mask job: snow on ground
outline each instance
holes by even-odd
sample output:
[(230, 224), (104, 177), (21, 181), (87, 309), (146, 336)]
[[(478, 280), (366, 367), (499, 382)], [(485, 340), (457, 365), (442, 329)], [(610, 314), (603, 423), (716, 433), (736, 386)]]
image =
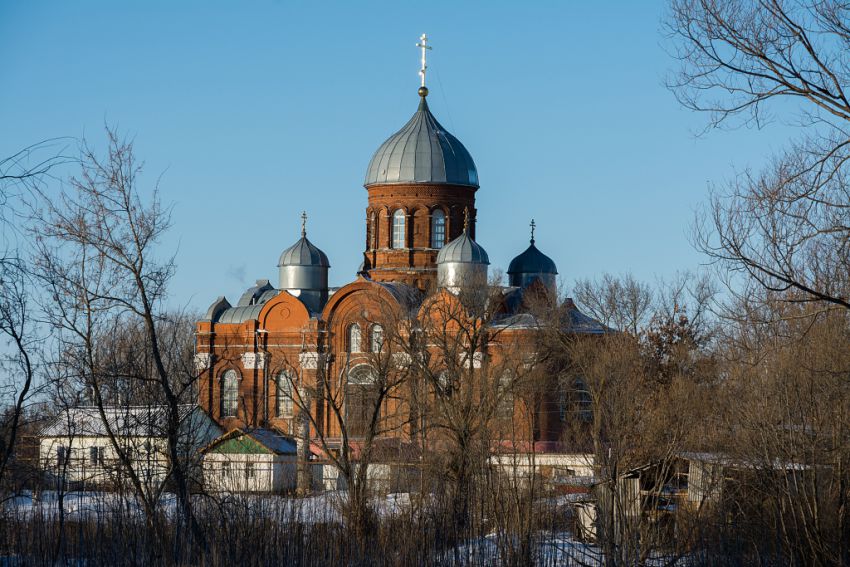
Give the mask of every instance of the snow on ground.
[[(219, 493), (214, 496), (197, 496), (194, 504), (201, 514), (205, 510), (215, 513), (248, 514), (288, 523), (318, 524), (323, 523), (342, 523), (342, 509), (348, 494), (343, 491), (333, 491), (302, 498), (280, 496)], [(124, 519), (136, 517), (141, 522), (144, 516), (141, 506), (133, 497), (110, 492), (81, 491), (67, 493), (61, 498), (67, 521), (104, 520), (121, 515)], [(545, 533), (541, 532), (536, 535), (534, 550), (535, 564), (545, 567), (554, 566), (593, 566), (603, 564), (601, 551), (593, 545), (579, 541), (567, 532)], [(36, 496), (29, 492), (24, 492), (4, 502), (0, 508), (6, 518), (21, 520), (57, 518), (60, 499), (58, 492), (45, 491)], [(494, 533), (468, 542), (446, 552), (445, 557), (449, 563), (501, 565), (506, 541)], [(380, 518), (389, 518), (411, 510), (411, 494), (398, 493), (374, 499), (373, 508)], [(164, 494), (160, 500), (161, 509), (166, 516), (172, 517), (177, 506), (174, 494)], [(574, 495), (565, 495), (555, 499), (558, 504), (568, 504)], [(650, 560), (648, 564), (663, 564), (667, 561), (659, 557)], [(686, 559), (681, 559), (678, 564), (687, 564)]]
[[(59, 517), (60, 499), (67, 520), (75, 521), (105, 519), (120, 515), (126, 517), (143, 519), (144, 513), (141, 503), (132, 496), (110, 492), (82, 491), (66, 492), (61, 499), (60, 494), (54, 491), (44, 491), (37, 495), (26, 491), (2, 503), (2, 511), (11, 517), (20, 520)], [(286, 522), (315, 523), (342, 523), (341, 512), (348, 494), (343, 491), (331, 491), (303, 498), (265, 495), (251, 495), (231, 493), (221, 493), (211, 496), (195, 496), (195, 506), (199, 511), (228, 509), (233, 512), (264, 516)], [(378, 516), (384, 518), (393, 517), (410, 509), (410, 494), (388, 494), (374, 500), (373, 507)], [(160, 497), (160, 511), (168, 517), (172, 517), (176, 508), (176, 497), (167, 492)]]
[[(547, 567), (552, 566), (565, 567), (582, 566), (591, 567), (602, 564), (602, 557), (599, 549), (591, 545), (578, 541), (570, 534), (566, 532), (556, 533), (537, 533), (533, 551), (535, 565)], [(505, 541), (500, 542), (500, 537), (496, 534), (491, 534), (459, 546), (446, 554), (446, 559), (455, 563), (477, 565), (485, 564), (498, 565), (508, 562), (502, 556), (503, 550), (499, 548), (505, 545)]]

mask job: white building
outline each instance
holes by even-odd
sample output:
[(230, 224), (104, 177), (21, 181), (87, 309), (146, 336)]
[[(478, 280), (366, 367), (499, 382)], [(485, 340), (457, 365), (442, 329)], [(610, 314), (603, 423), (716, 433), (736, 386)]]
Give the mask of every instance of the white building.
[[(40, 432), (40, 466), (51, 479), (77, 484), (108, 485), (127, 477), (119, 455), (119, 451), (125, 455), (135, 473), (145, 482), (157, 483), (165, 479), (169, 466), (166, 432), (166, 406), (112, 406), (103, 408), (103, 413), (96, 407), (77, 407), (63, 410)], [(200, 449), (221, 434), (221, 428), (197, 405), (181, 405), (178, 411), (180, 426), (180, 451), (190, 463)]]
[(235, 429), (218, 438), (203, 450), (203, 472), (205, 489), (212, 492), (256, 492), (277, 493), (295, 490), (297, 481), (297, 445), (296, 441), (273, 430), (265, 429), (240, 430)]

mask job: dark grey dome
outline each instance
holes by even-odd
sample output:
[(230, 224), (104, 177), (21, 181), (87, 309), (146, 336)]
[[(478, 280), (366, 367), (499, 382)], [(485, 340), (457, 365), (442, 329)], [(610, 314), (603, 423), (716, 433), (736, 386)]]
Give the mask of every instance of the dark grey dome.
[(437, 256), (437, 264), (454, 263), (472, 263), (485, 265), (489, 265), (489, 258), (485, 249), (472, 239), (466, 229), (460, 236), (441, 248)]
[(278, 266), (314, 266), (328, 268), (330, 267), (329, 261), (324, 252), (314, 245), (303, 235), (295, 244), (283, 251), (280, 257)]
[(558, 273), (556, 266), (553, 260), (538, 250), (532, 240), (530, 246), (523, 252), (512, 260), (507, 271), (508, 275), (519, 274), (548, 274), (557, 275)]
[(404, 127), (384, 142), (375, 153), (369, 164), (364, 185), (414, 183), (450, 184), (479, 187), (477, 171), (471, 156), (464, 146), (437, 121), (429, 109), (424, 95), (417, 111)]

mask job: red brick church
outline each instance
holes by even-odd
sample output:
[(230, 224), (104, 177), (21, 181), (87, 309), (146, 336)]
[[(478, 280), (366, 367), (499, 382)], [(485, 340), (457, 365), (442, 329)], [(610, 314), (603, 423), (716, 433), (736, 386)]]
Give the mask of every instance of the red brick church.
[[(291, 435), (298, 434), (298, 409), (310, 407), (309, 436), (341, 443), (341, 423), (345, 424), (348, 439), (354, 443), (364, 428), (364, 407), (377, 352), (390, 348), (384, 319), (425, 320), (448, 304), (462, 304), (464, 287), (487, 284), (489, 259), (485, 249), (475, 240), (477, 223), (476, 202), (480, 179), (472, 156), (462, 143), (439, 123), (429, 108), (422, 66), (422, 86), (418, 92), (418, 107), (408, 122), (378, 147), (367, 167), (364, 185), (367, 193), (363, 262), (354, 281), (336, 289), (328, 287), (330, 260), (308, 237), (302, 214), (301, 237), (280, 255), (278, 281), (259, 280), (233, 303), (220, 296), (196, 325), (200, 405), (225, 428), (272, 428)], [(537, 327), (534, 315), (525, 308), (524, 296), (531, 290), (557, 301), (556, 264), (536, 247), (532, 232), (531, 245), (509, 264), (507, 285), (497, 285), (500, 306), (488, 324), (500, 330), (498, 340), (482, 345), (465, 367), (474, 372), (487, 357), (498, 356), (499, 344), (520, 349)], [(553, 386), (544, 402), (525, 410), (509, 407), (506, 414), (526, 419), (528, 439), (539, 452), (562, 451), (564, 400)], [(387, 429), (388, 435), (404, 441), (416, 434), (416, 419), (405, 419), (405, 387), (381, 410), (394, 414), (399, 426)], [(572, 333), (604, 334), (605, 328), (573, 307), (568, 310)], [(301, 386), (322, 390), (321, 383), (340, 405), (318, 394), (305, 402)], [(402, 365), (411, 358), (396, 351), (393, 359)], [(500, 404), (515, 404), (514, 397), (506, 398)]]

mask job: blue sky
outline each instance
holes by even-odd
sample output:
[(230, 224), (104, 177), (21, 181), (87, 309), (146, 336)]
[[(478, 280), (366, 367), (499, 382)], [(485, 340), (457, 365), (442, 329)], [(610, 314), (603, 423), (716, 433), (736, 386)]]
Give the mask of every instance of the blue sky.
[(665, 2), (338, 2), (0, 2), (0, 157), (37, 141), (56, 136), (84, 136), (101, 144), (106, 121), (134, 138), (137, 155), (146, 163), (146, 184), (159, 179), (164, 202), (173, 204), (173, 229), (160, 250), (176, 253), (178, 268), (172, 287), (172, 302), (202, 309), (223, 293), (233, 302), (255, 278), (276, 279), (278, 254), (298, 238), (300, 210), (309, 211), (309, 237), (330, 256), (332, 286), (352, 281), (364, 247), (366, 192), (361, 185), (368, 161), (380, 143), (406, 122), (418, 104), (418, 35), (427, 31), (434, 49), (429, 55), (429, 102), (435, 115), (472, 152), (480, 174), (478, 240), (489, 252), (493, 268), (502, 269), (527, 246), (529, 219), (536, 218), (538, 246), (555, 260), (565, 284), (605, 272), (630, 273), (648, 282), (703, 263), (688, 238), (695, 208), (705, 200), (709, 182), (720, 182), (745, 167), (757, 168), (788, 138), (782, 127), (714, 132), (698, 137), (708, 117), (683, 110), (662, 83), (675, 64), (666, 52), (661, 23)]

